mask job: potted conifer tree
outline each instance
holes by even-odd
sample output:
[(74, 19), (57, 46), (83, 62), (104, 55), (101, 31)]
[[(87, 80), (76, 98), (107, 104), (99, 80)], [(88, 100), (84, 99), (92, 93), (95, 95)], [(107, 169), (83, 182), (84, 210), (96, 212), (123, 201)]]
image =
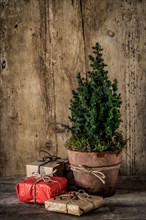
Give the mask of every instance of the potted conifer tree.
[(118, 130), (121, 122), (121, 115), (120, 110), (122, 102), (120, 94), (118, 92), (118, 87), (116, 78), (113, 82), (109, 79), (108, 72), (105, 68), (104, 60), (102, 56), (102, 49), (99, 43), (97, 43), (93, 48), (93, 55), (89, 55), (92, 70), (88, 71), (87, 78), (81, 77), (80, 73), (77, 75), (78, 87), (72, 91), (72, 99), (70, 105), (71, 116), (69, 118), (71, 122), (71, 126), (66, 125), (66, 127), (72, 134), (65, 144), (68, 149), (68, 156), (71, 168), (73, 171), (76, 184), (81, 188), (85, 189), (87, 192), (104, 196), (109, 196), (114, 194), (116, 187), (120, 165), (122, 160), (122, 149), (125, 145), (126, 141), (123, 137), (122, 133)]

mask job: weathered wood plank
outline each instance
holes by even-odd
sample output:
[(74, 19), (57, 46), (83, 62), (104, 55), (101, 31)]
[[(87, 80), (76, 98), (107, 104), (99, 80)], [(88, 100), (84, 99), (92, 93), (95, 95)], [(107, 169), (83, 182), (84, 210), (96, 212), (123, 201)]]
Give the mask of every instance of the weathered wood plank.
[(55, 95), (56, 125), (57, 147), (57, 154), (63, 157), (67, 156), (67, 151), (64, 147), (64, 144), (68, 135), (62, 127), (61, 125), (69, 123), (68, 117), (70, 113), (69, 110), (69, 103), (71, 96), (71, 91), (76, 85), (76, 76), (78, 72), (82, 72), (82, 74), (85, 72), (84, 47), (82, 28), (82, 22), (81, 18), (80, 5), (78, 0), (70, 1), (72, 0), (65, 0), (63, 1), (49, 1), (49, 7), (51, 24), (49, 27), (51, 35), (52, 55), (52, 61), (54, 65), (54, 69)]
[(86, 57), (90, 52), (90, 48), (95, 42), (99, 41), (104, 49), (105, 62), (108, 64), (109, 75), (111, 79), (117, 78), (119, 83), (119, 91), (121, 94), (123, 102), (122, 109), (122, 113), (123, 123), (121, 128), (129, 140), (127, 149), (128, 157), (125, 153), (122, 173), (129, 174), (139, 174), (146, 173), (146, 163), (145, 144), (146, 140), (145, 135), (145, 126), (142, 121), (145, 121), (145, 101), (146, 97), (145, 92), (145, 84), (144, 73), (146, 64), (144, 64), (145, 52), (144, 48), (146, 35), (143, 29), (145, 25), (145, 17), (146, 15), (145, 10), (146, 2), (133, 0), (134, 1), (111, 1), (113, 0), (101, 1), (87, 0), (82, 2), (83, 14), (86, 51)]
[(1, 108), (1, 146), (0, 150), (1, 158), (1, 173), (4, 175), (24, 173), (25, 171), (25, 164), (29, 161), (36, 159), (39, 147), (42, 145), (46, 137), (46, 127), (45, 129), (46, 119), (44, 116), (45, 107), (43, 101), (44, 97), (42, 93), (39, 74), (40, 69), (39, 54), (39, 32), (40, 25), (39, 6), (38, 1), (16, 1), (3, 1), (5, 4), (1, 15), (2, 27), (2, 37), (3, 35), (2, 44), (2, 57), (1, 55), (2, 62), (6, 61), (5, 67), (2, 68), (1, 75), (1, 99), (2, 103)]
[(40, 63), (40, 67), (39, 67), (38, 71), (40, 71), (39, 78), (41, 85), (42, 98), (44, 107), (44, 118), (45, 122), (44, 125), (46, 130), (44, 135), (44, 142), (48, 141), (52, 144), (51, 145), (49, 149), (51, 154), (54, 155), (56, 154), (57, 139), (56, 134), (56, 118), (55, 97), (55, 89), (54, 68), (53, 52), (52, 41), (52, 14), (50, 8), (50, 1), (44, 0), (39, 0), (40, 20), (40, 32), (37, 34), (40, 34), (39, 50), (40, 60), (39, 58)]
[(121, 128), (129, 140), (127, 150), (129, 156), (124, 155), (124, 161), (122, 169), (123, 174), (139, 175), (146, 174), (146, 153), (145, 149), (146, 137), (145, 114), (146, 101), (146, 82), (145, 78), (146, 64), (146, 29), (145, 25), (146, 17), (146, 1), (142, 0), (103, 0), (105, 1), (95, 0), (18, 0), (0, 0), (0, 57), (1, 61), (0, 84), (0, 158), (1, 162), (0, 173), (3, 175), (7, 175), (25, 172), (25, 164), (39, 157), (38, 151), (48, 139), (53, 143), (50, 152), (65, 157), (66, 151), (64, 144), (68, 135), (62, 128), (61, 124), (68, 123), (69, 108), (69, 101), (71, 97), (71, 89), (76, 87), (76, 77), (77, 72), (85, 73), (89, 67), (88, 55), (92, 52), (91, 48), (98, 40), (104, 49), (105, 61), (108, 65), (109, 74), (111, 79), (117, 78), (119, 82), (119, 91), (121, 94), (123, 102), (122, 109), (123, 122)]
[(146, 1), (138, 1), (134, 0), (125, 2), (121, 5), (122, 13), (122, 27), (125, 26), (123, 34), (123, 40), (122, 45), (124, 54), (124, 58), (122, 62), (123, 66), (126, 76), (126, 107), (127, 105), (126, 117), (127, 121), (126, 128), (127, 135), (129, 139), (128, 146), (128, 152), (131, 158), (127, 157), (126, 159), (127, 165), (127, 174), (146, 174), (146, 153), (145, 149), (146, 137), (145, 135), (146, 131), (145, 120), (146, 116), (145, 112), (146, 102), (145, 104), (146, 96), (145, 83), (146, 83), (145, 79), (146, 63), (144, 63), (146, 56), (146, 47), (144, 46), (146, 41), (146, 32), (142, 30), (145, 25), (146, 17)]
[[(86, 220), (90, 219), (95, 220), (105, 220), (110, 219), (108, 220), (119, 219), (121, 220), (126, 219), (130, 219), (134, 220), (141, 219), (141, 220), (146, 219), (146, 208), (145, 210), (146, 202), (146, 177), (120, 177), (116, 193), (113, 197), (104, 198), (105, 205), (99, 209), (86, 214), (82, 216), (82, 220)], [(0, 195), (1, 199), (0, 200), (0, 218), (2, 219), (9, 220), (11, 215), (11, 219), (17, 220), (22, 219), (20, 220), (30, 219), (37, 220), (44, 219), (59, 220), (64, 219), (73, 220), (77, 219), (75, 216), (63, 214), (58, 213), (46, 212), (44, 205), (32, 204), (25, 203), (19, 202), (16, 195), (15, 188), (16, 183), (17, 183), (23, 179), (23, 177), (16, 177), (10, 176), (12, 177), (0, 177), (0, 189), (1, 187)]]

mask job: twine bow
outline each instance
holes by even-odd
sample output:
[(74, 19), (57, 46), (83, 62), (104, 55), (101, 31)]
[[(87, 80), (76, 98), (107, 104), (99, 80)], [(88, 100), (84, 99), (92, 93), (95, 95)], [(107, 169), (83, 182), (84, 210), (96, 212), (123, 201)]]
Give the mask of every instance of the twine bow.
[(66, 206), (67, 213), (68, 211), (67, 205), (70, 204), (78, 204), (81, 211), (84, 213), (84, 209), (81, 208), (79, 204), (81, 203), (76, 203), (77, 200), (82, 202), (83, 201), (87, 201), (91, 203), (93, 207), (93, 209), (96, 208), (95, 203), (94, 205), (94, 200), (92, 198), (92, 196), (91, 196), (83, 190), (78, 190), (80, 191), (75, 192), (77, 191), (71, 191), (65, 194), (58, 196), (53, 199), (55, 199), (59, 198), (61, 200), (67, 200), (67, 202), (65, 202)]
[(65, 194), (55, 197), (55, 199), (58, 198), (62, 199), (61, 200), (65, 199), (78, 200), (83, 200), (91, 198), (90, 197), (90, 195), (83, 190), (78, 190), (77, 192), (75, 191), (71, 191)]
[(105, 184), (105, 180), (103, 179), (105, 179), (105, 175), (100, 171), (96, 170), (97, 169), (92, 168), (82, 165), (81, 165), (78, 167), (72, 165), (70, 166), (72, 171), (80, 172), (89, 173), (95, 176), (104, 184)]
[(38, 173), (40, 174), (41, 165), (42, 166), (43, 166), (50, 162), (55, 161), (58, 159), (60, 159), (60, 157), (54, 156), (53, 156), (48, 152), (45, 150), (40, 150), (39, 154), (42, 152), (46, 153), (47, 155), (48, 153), (48, 156), (44, 156), (40, 161), (39, 159), (39, 162), (43, 162), (38, 166)]
[(39, 151), (39, 155), (41, 152), (47, 153), (45, 154), (48, 154), (48, 156), (44, 156), (41, 160), (38, 161), (43, 162), (57, 161), (55, 160), (60, 159), (60, 157), (54, 156), (53, 154), (53, 156), (47, 151), (42, 149), (42, 150)]
[(38, 178), (34, 184), (33, 186), (34, 188), (34, 192), (33, 196), (34, 200), (34, 203), (36, 203), (36, 184), (40, 182), (40, 181), (49, 182), (53, 182), (58, 184), (60, 192), (61, 192), (61, 186), (59, 182), (55, 180), (52, 180), (50, 176), (56, 172), (58, 170), (55, 169), (52, 173), (48, 175), (44, 174), (41, 175), (41, 174), (34, 172), (33, 175), (35, 178)]
[(50, 177), (51, 176), (57, 172), (56, 168), (55, 170), (53, 170), (50, 174), (46, 175), (47, 174), (42, 174), (35, 172), (32, 173), (32, 177), (33, 176), (38, 179), (37, 181), (41, 180), (39, 181), (43, 180), (44, 182), (48, 182), (52, 181)]

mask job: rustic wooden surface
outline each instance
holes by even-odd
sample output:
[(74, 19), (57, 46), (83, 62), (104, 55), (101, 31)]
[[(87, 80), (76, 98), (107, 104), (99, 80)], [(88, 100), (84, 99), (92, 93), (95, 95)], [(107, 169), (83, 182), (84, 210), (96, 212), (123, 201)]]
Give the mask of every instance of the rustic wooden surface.
[(1, 56), (0, 89), (0, 160), (1, 165), (0, 170), (1, 175), (25, 174), (25, 164), (39, 158), (39, 151), (46, 141), (50, 140), (52, 144), (49, 151), (53, 154), (57, 154), (63, 157), (67, 156), (66, 150), (63, 146), (68, 135), (64, 130), (61, 125), (68, 122), (69, 109), (68, 109), (71, 96), (71, 89), (76, 87), (76, 73), (81, 72), (84, 76), (89, 68), (88, 56), (91, 52), (91, 48), (98, 40), (104, 49), (105, 61), (108, 65), (109, 74), (111, 79), (117, 78), (119, 82), (119, 92), (121, 93), (123, 102), (122, 109), (123, 122), (121, 128), (129, 140), (127, 148), (128, 157), (125, 153), (121, 173), (127, 175), (141, 175), (146, 174), (146, 152), (145, 148), (146, 138), (145, 112), (146, 102), (146, 78), (145, 74), (146, 68), (146, 1), (142, 0), (61, 0), (0, 0), (0, 52)]
[[(80, 219), (85, 220), (114, 220), (112, 219), (119, 220), (146, 220), (146, 177), (120, 177), (116, 193), (113, 197), (104, 198), (104, 205), (100, 208), (92, 211), (80, 217)], [(44, 205), (31, 204), (19, 202), (16, 195), (15, 188), (16, 183), (17, 183), (23, 179), (22, 177), (10, 176), (12, 177), (1, 177), (0, 180), (0, 219), (5, 220), (20, 220), (18, 219), (24, 220), (28, 219), (33, 220), (39, 220), (43, 219), (48, 220), (63, 220), (61, 219), (70, 220), (78, 220), (79, 217), (71, 215), (50, 212), (46, 211)]]

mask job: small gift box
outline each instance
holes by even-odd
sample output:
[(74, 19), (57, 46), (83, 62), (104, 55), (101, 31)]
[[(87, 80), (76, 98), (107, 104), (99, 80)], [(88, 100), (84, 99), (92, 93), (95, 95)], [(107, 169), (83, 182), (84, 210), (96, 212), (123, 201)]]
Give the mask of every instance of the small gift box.
[(92, 210), (98, 208), (104, 204), (103, 198), (99, 196), (91, 196), (84, 192), (69, 192), (71, 193), (64, 194), (56, 197), (45, 202), (45, 208), (49, 211), (64, 213), (66, 213), (79, 216)]
[(38, 178), (32, 176), (28, 178), (27, 178), (20, 182), (16, 185), (16, 191), (19, 201), (25, 202), (34, 203), (44, 204), (45, 201), (55, 196), (65, 192), (66, 191), (67, 183), (67, 179), (62, 177), (48, 176), (42, 176)]
[[(41, 159), (37, 161), (35, 161), (31, 163), (26, 165), (26, 171), (27, 177), (29, 177), (33, 175), (33, 173), (37, 173), (36, 172), (43, 175), (53, 175), (54, 171), (55, 170), (56, 170), (55, 175), (57, 176), (61, 176), (61, 177), (65, 176), (66, 166), (66, 162), (67, 164), (68, 160), (61, 159), (61, 158), (56, 156), (52, 156), (47, 150), (41, 149), (39, 153), (45, 153), (45, 156)], [(48, 143), (48, 142), (44, 145), (46, 146)]]
[(26, 165), (26, 173), (27, 177), (34, 175), (32, 174), (37, 172), (44, 175), (48, 175), (52, 174), (53, 176), (54, 170), (56, 170), (55, 175), (58, 176), (62, 177), (65, 176), (65, 163), (67, 163), (67, 160), (59, 159), (54, 160), (46, 159), (45, 160), (35, 161), (31, 163)]

